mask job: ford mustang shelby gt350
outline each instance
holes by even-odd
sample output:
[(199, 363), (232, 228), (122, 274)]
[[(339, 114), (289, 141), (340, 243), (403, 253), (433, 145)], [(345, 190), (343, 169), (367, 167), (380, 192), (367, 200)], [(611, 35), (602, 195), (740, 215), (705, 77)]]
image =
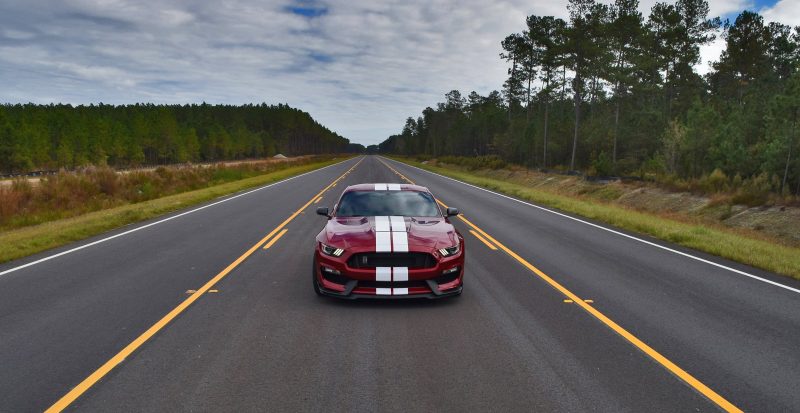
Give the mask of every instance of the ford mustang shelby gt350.
[(326, 226), (317, 236), (313, 264), (313, 287), (316, 294), (346, 298), (438, 298), (459, 295), (462, 291), (464, 268), (464, 239), (448, 219), (460, 213), (454, 208), (448, 208), (443, 212), (428, 189), (421, 186), (401, 184), (361, 184), (347, 187), (331, 211), (326, 207), (317, 208), (317, 213), (329, 217)]

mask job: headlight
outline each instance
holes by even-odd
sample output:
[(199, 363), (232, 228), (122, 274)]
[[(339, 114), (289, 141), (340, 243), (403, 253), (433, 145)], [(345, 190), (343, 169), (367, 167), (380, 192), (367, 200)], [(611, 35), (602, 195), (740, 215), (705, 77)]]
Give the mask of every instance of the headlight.
[(460, 246), (456, 245), (455, 246), (444, 248), (438, 250), (440, 254), (444, 257), (445, 257), (457, 254), (459, 251), (459, 247)]
[(320, 243), (321, 247), (321, 251), (325, 254), (330, 256), (339, 257), (343, 254), (344, 250), (343, 249), (330, 246), (323, 243)]

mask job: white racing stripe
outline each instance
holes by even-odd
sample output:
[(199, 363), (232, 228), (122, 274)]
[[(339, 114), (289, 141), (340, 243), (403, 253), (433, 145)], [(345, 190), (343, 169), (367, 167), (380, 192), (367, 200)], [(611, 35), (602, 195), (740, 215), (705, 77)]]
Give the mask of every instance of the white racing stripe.
[(376, 247), (376, 252), (408, 252), (408, 241), (404, 217), (400, 216), (375, 216), (374, 220)]
[(393, 216), (389, 217), (391, 225), (391, 231), (395, 232), (405, 232), (406, 230), (405, 220), (404, 217), (400, 216)]
[(376, 252), (392, 252), (391, 241), (391, 232), (375, 232), (376, 242)]
[[(374, 222), (376, 245), (376, 252), (408, 252), (408, 243), (407, 230), (404, 217), (400, 216), (374, 216)], [(408, 281), (408, 267), (375, 267), (375, 280), (378, 282), (404, 282)], [(408, 295), (408, 288), (375, 288), (375, 295)]]
[(408, 281), (408, 268), (406, 267), (393, 267), (392, 269), (392, 273), (393, 281), (399, 281), (401, 282)]
[(406, 232), (391, 232), (392, 236), (392, 252), (409, 252), (408, 245), (408, 238)]
[[(378, 282), (404, 282), (408, 281), (408, 267), (376, 267), (376, 276), (375, 280)], [(407, 288), (375, 288), (375, 295), (408, 295), (409, 289)]]
[[(392, 276), (394, 282), (403, 282), (408, 281), (408, 267), (393, 267), (392, 270), (393, 274)], [(408, 295), (408, 288), (392, 288), (392, 295)]]
[(397, 191), (401, 190), (401, 184), (391, 184), (381, 183), (378, 183), (374, 184), (374, 190), (377, 191), (387, 191), (385, 190), (393, 191)]
[(376, 252), (391, 252), (392, 250), (391, 242), (390, 221), (388, 216), (376, 216), (374, 219), (375, 232)]
[(392, 268), (390, 267), (376, 267), (376, 281), (383, 282), (390, 282), (392, 278)]
[(390, 218), (387, 216), (377, 216), (374, 218), (375, 226), (375, 231), (378, 232), (387, 232), (391, 230), (390, 227)]

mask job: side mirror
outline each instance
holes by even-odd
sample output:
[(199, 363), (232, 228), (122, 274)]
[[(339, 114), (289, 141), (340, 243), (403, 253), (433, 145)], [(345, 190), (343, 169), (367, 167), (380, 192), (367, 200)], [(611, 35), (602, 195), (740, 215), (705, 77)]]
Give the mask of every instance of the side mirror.
[(329, 212), (329, 208), (327, 207), (319, 207), (315, 210), (318, 215), (322, 215), (328, 217), (330, 217)]
[(458, 208), (456, 208), (448, 207), (446, 210), (446, 216), (449, 217), (456, 216), (460, 214)]

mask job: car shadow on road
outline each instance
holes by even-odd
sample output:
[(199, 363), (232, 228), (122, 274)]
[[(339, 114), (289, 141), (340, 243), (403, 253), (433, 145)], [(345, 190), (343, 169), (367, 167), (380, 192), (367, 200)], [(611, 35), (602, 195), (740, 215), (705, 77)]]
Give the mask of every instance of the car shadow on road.
[(388, 299), (384, 300), (378, 299), (359, 299), (351, 300), (332, 297), (316, 297), (319, 304), (341, 308), (366, 309), (373, 308), (406, 310), (411, 309), (448, 307), (457, 305), (467, 297), (449, 297), (438, 299), (417, 298), (399, 299)]

